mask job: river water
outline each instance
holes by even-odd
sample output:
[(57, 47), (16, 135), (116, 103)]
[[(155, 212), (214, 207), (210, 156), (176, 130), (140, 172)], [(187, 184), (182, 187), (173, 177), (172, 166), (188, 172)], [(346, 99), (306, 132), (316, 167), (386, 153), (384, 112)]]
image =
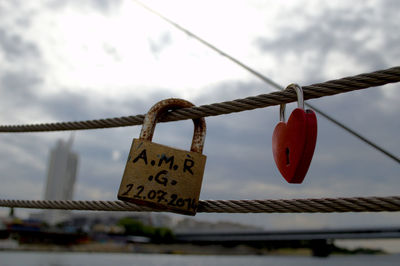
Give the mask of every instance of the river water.
[(196, 266), (236, 266), (286, 265), (290, 266), (339, 265), (354, 266), (363, 265), (400, 265), (400, 254), (394, 255), (365, 255), (343, 256), (331, 256), (327, 258), (318, 258), (302, 256), (209, 256), (203, 255), (199, 256), (187, 255), (136, 254), (129, 254), (123, 253), (119, 254), (113, 253), (77, 253), (55, 252), (18, 252), (0, 251), (0, 266), (79, 266), (81, 265), (88, 266), (181, 266), (185, 265)]

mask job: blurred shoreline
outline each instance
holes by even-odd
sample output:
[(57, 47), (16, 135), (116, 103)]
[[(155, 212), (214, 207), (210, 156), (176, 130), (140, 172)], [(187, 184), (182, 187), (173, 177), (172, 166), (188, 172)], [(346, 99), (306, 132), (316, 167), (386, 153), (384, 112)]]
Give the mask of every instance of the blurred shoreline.
[(89, 244), (75, 245), (68, 246), (46, 245), (31, 244), (27, 245), (21, 245), (14, 247), (4, 247), (0, 249), (0, 251), (12, 251), (45, 252), (71, 252), (94, 253), (132, 253), (155, 254), (166, 254), (189, 255), (286, 255), (307, 256), (311, 256), (312, 254), (311, 250), (305, 248), (303, 249), (282, 249), (276, 250), (260, 249), (242, 245), (231, 247), (226, 247), (218, 245), (214, 245), (200, 246), (188, 244), (130, 244), (102, 243), (93, 243)]
[[(25, 244), (0, 248), (0, 252), (7, 251), (48, 252), (68, 252), (91, 253), (122, 253), (145, 254), (165, 254), (188, 255), (250, 255), (295, 256), (313, 256), (312, 250), (307, 248), (283, 248), (277, 249), (259, 248), (243, 245), (239, 245), (231, 247), (219, 245), (204, 245), (204, 246), (189, 244), (163, 244), (141, 243), (119, 244), (121, 243), (86, 243), (88, 244), (71, 245), (67, 246), (39, 244)], [(357, 251), (353, 251), (345, 249), (340, 249), (339, 251), (333, 252), (329, 255), (358, 255), (362, 254), (375, 255), (384, 255), (389, 253), (378, 250), (373, 250), (365, 249)]]

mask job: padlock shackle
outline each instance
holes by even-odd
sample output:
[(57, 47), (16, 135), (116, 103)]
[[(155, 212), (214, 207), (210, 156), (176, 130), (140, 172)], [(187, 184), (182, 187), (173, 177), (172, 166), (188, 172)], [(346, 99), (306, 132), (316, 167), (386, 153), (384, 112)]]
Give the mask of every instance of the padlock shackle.
[[(182, 108), (189, 108), (195, 105), (187, 101), (182, 99), (174, 98), (170, 98), (161, 101), (152, 106), (149, 110), (145, 117), (141, 131), (139, 139), (150, 141), (152, 141), (153, 136), (155, 128), (159, 118), (164, 114), (171, 110)], [(195, 152), (202, 153), (205, 140), (206, 132), (206, 126), (205, 119), (203, 117), (199, 118), (193, 119), (194, 126), (194, 130), (191, 148), (191, 151)]]
[[(304, 110), (304, 100), (303, 91), (300, 85), (294, 83), (289, 85), (284, 89), (286, 90), (290, 89), (294, 89), (296, 92), (298, 100), (298, 108), (300, 108)], [(285, 122), (286, 121), (285, 114), (286, 104), (280, 104), (280, 120), (281, 122)]]

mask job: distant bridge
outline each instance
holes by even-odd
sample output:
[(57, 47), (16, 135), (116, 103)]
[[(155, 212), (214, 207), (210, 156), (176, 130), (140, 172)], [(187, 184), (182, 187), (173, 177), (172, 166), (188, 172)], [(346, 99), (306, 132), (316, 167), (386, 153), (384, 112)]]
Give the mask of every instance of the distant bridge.
[(191, 233), (176, 233), (176, 239), (180, 242), (189, 242), (193, 243), (212, 242), (216, 243), (221, 242), (247, 242), (282, 241), (307, 240), (323, 240), (346, 239), (377, 239), (400, 238), (400, 227), (393, 227), (389, 228), (359, 228), (337, 229), (304, 230), (269, 231), (231, 232), (218, 232), (220, 233), (213, 232), (209, 233), (205, 232)]
[(233, 232), (207, 233), (203, 232), (193, 233), (175, 233), (176, 241), (182, 243), (188, 243), (200, 245), (204, 245), (217, 244), (231, 246), (243, 244), (273, 249), (284, 248), (307, 248), (311, 249), (314, 256), (324, 257), (339, 249), (333, 243), (335, 239), (387, 239), (400, 238), (400, 227), (394, 227), (390, 228), (363, 228), (335, 229), (307, 230), (273, 231), (243, 232)]

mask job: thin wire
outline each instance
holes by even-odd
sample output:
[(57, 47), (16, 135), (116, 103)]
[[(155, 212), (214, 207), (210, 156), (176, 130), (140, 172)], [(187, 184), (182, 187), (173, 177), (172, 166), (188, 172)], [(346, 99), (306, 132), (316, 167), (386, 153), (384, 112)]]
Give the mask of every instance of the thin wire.
[[(259, 78), (266, 83), (280, 90), (284, 90), (284, 87), (247, 65), (228, 54), (218, 48), (187, 29), (183, 27), (154, 10), (137, 0), (132, 0), (137, 4), (150, 12), (156, 15), (179, 30), (184, 32), (201, 43), (218, 53), (222, 56), (227, 58), (231, 61), (238, 65)], [(340, 127), (349, 133), (353, 135), (368, 145), (374, 148), (390, 158), (394, 160), (398, 163), (400, 163), (400, 159), (391, 153), (365, 137), (353, 130), (349, 127), (345, 125), (309, 103), (304, 104), (312, 109), (327, 119)]]
[(185, 32), (185, 33), (218, 53), (223, 56), (234, 62), (236, 64), (247, 70), (249, 72), (256, 76), (260, 79), (276, 88), (283, 90), (283, 87), (278, 84), (271, 79), (263, 75), (257, 71), (226, 53), (198, 36), (187, 29), (167, 18), (161, 14), (145, 5), (141, 2), (136, 0), (132, 0), (135, 2), (139, 5), (145, 9), (158, 16), (181, 31)]
[(350, 128), (344, 125), (345, 124), (338, 123), (338, 121), (334, 119), (330, 116), (318, 110), (317, 108), (313, 107), (313, 109), (321, 115), (323, 116), (330, 121), (334, 123), (338, 126), (349, 132), (366, 143), (384, 154), (394, 160), (398, 163), (400, 164), (400, 159), (371, 141), (362, 136), (361, 135)]

